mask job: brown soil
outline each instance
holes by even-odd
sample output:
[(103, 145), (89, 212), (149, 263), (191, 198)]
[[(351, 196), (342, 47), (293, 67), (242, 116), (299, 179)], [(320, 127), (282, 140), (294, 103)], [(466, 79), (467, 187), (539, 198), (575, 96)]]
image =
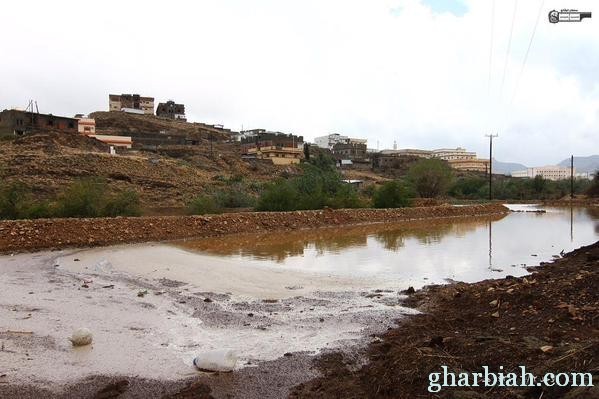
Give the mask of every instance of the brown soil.
[(19, 182), (30, 188), (38, 199), (51, 200), (76, 180), (92, 177), (99, 177), (106, 180), (111, 190), (118, 192), (132, 190), (137, 192), (144, 208), (182, 208), (194, 197), (207, 191), (215, 190), (224, 187), (226, 178), (232, 176), (242, 176), (253, 182), (267, 181), (289, 169), (262, 162), (250, 163), (241, 160), (238, 151), (233, 143), (216, 143), (213, 157), (206, 145), (198, 146), (182, 155), (169, 156), (168, 152), (177, 149), (165, 149), (166, 154), (157, 154), (135, 151), (127, 151), (115, 156), (108, 155), (108, 146), (96, 140), (79, 135), (71, 135), (53, 132), (46, 132), (31, 135), (12, 141), (0, 141), (0, 176), (6, 183)]
[[(361, 367), (340, 353), (325, 355), (314, 363), (323, 375), (296, 387), (290, 397), (297, 398), (513, 398), (598, 398), (597, 377), (599, 370), (599, 243), (581, 248), (556, 261), (534, 270), (532, 275), (521, 278), (508, 277), (501, 280), (490, 280), (472, 284), (459, 283), (445, 286), (431, 286), (408, 297), (406, 305), (417, 307), (424, 312), (400, 323), (399, 327), (388, 332), (370, 344), (367, 349), (368, 363)], [(496, 373), (502, 365), (506, 371), (517, 371), (519, 366), (524, 366), (539, 377), (548, 372), (591, 372), (594, 376), (594, 388), (548, 387), (510, 388), (446, 388), (435, 394), (428, 392), (429, 372), (440, 372), (443, 364), (454, 372), (481, 372), (484, 364)]]
[(0, 221), (0, 252), (17, 252), (74, 247), (84, 247), (137, 242), (173, 240), (187, 238), (217, 236), (229, 234), (253, 232), (253, 233), (366, 223), (393, 222), (417, 219), (449, 217), (466, 217), (507, 213), (508, 209), (500, 204), (490, 204), (459, 207), (445, 206), (391, 209), (352, 209), (312, 211), (231, 213), (208, 216), (183, 216), (127, 217), (84, 219), (48, 219), (5, 221)]

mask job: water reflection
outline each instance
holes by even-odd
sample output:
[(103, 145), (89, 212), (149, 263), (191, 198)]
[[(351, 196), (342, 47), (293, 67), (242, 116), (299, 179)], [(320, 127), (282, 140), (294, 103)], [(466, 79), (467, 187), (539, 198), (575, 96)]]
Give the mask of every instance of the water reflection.
[(186, 250), (202, 253), (207, 261), (212, 257), (225, 259), (229, 262), (270, 266), (280, 269), (289, 268), (334, 275), (369, 276), (410, 283), (416, 286), (424, 282), (442, 282), (446, 279), (473, 281), (510, 274), (519, 275), (526, 273), (525, 268), (549, 260), (563, 250), (567, 252), (583, 245), (587, 245), (599, 239), (599, 208), (544, 208), (546, 213), (523, 212), (538, 210), (536, 206), (527, 205), (513, 208), (524, 211), (501, 216), (405, 222), (393, 224), (353, 226), (277, 233), (251, 234), (175, 243)]
[(338, 254), (349, 248), (367, 247), (370, 239), (375, 240), (384, 249), (388, 251), (397, 251), (404, 247), (406, 240), (412, 238), (417, 240), (420, 245), (428, 246), (440, 243), (444, 236), (451, 235), (462, 237), (468, 233), (497, 220), (501, 220), (506, 215), (494, 215), (486, 217), (451, 219), (444, 219), (433, 221), (416, 221), (388, 224), (350, 226), (277, 233), (246, 234), (228, 238), (218, 237), (178, 243), (183, 248), (202, 252), (208, 254), (223, 256), (235, 256), (248, 257), (259, 260), (269, 260), (281, 263), (287, 258), (305, 255), (306, 251), (313, 250), (317, 256), (323, 256), (327, 254)]

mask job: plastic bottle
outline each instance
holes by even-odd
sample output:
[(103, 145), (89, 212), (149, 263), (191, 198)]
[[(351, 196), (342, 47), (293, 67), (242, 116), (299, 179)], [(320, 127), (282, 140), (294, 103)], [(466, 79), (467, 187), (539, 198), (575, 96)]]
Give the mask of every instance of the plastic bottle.
[(229, 372), (233, 370), (237, 362), (237, 355), (232, 349), (220, 349), (218, 350), (209, 351), (199, 354), (193, 361), (194, 366), (200, 370)]

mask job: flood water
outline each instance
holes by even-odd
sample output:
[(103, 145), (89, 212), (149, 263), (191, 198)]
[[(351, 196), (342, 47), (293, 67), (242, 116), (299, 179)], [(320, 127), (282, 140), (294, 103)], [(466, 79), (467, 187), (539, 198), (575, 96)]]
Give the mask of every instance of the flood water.
[[(474, 218), (429, 221), (407, 222), (397, 224), (353, 226), (279, 233), (273, 233), (213, 238), (174, 244), (188, 251), (201, 253), (204, 257), (253, 266), (265, 266), (282, 270), (286, 269), (337, 276), (391, 279), (402, 285), (419, 286), (453, 280), (470, 282), (510, 275), (522, 275), (527, 273), (526, 268), (551, 260), (563, 251), (567, 252), (599, 240), (599, 208), (572, 208), (542, 207), (534, 205), (510, 205), (510, 209), (522, 211), (505, 215)], [(545, 213), (532, 213), (536, 210), (545, 210)]]

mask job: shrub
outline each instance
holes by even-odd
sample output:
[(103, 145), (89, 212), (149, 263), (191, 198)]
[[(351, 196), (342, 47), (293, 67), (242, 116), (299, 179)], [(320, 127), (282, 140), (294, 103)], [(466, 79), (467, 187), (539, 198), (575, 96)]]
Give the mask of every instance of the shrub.
[(252, 195), (248, 193), (248, 188), (240, 184), (235, 184), (228, 188), (216, 191), (212, 197), (217, 206), (223, 208), (236, 208), (253, 207), (255, 204), (255, 199)]
[(188, 205), (188, 210), (190, 214), (194, 214), (198, 215), (220, 213), (222, 209), (218, 206), (213, 197), (206, 195), (200, 195), (193, 199)]
[(409, 191), (404, 185), (397, 181), (392, 181), (384, 183), (379, 189), (378, 187), (373, 196), (373, 204), (375, 208), (397, 208), (410, 206), (411, 201)]
[(33, 200), (31, 191), (24, 185), (20, 183), (11, 183), (0, 190), (0, 219), (20, 219), (41, 218), (51, 216), (51, 211), (49, 205), (44, 202), (37, 202)]
[(599, 170), (594, 173), (594, 176), (590, 186), (586, 191), (586, 194), (592, 197), (599, 197)]
[(57, 215), (63, 217), (97, 217), (102, 216), (102, 211), (105, 189), (105, 182), (99, 179), (87, 179), (75, 182), (60, 195), (57, 202)]
[(417, 162), (408, 170), (407, 177), (409, 181), (420, 196), (426, 198), (435, 198), (445, 194), (453, 178), (453, 174), (451, 168), (444, 161), (437, 159), (422, 159)]
[(289, 181), (282, 179), (277, 180), (277, 181), (266, 186), (258, 201), (257, 210), (264, 211), (288, 211), (297, 209), (298, 191)]
[(141, 214), (140, 207), (140, 203), (138, 195), (135, 191), (127, 190), (108, 199), (105, 204), (102, 210), (102, 216), (108, 216), (112, 217), (119, 216), (138, 216)]

